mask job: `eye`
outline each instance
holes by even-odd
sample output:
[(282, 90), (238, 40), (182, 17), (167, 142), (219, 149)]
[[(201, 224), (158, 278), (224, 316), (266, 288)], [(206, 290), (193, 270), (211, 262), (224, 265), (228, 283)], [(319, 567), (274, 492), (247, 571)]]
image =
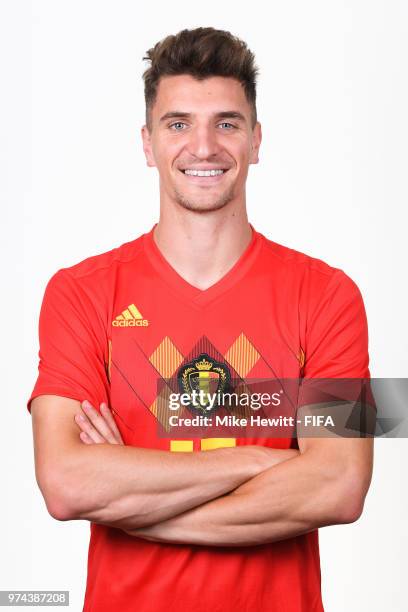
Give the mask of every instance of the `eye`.
[(186, 124), (184, 122), (178, 121), (169, 125), (169, 128), (174, 130), (175, 131), (181, 131)]
[(233, 129), (235, 126), (232, 124), (228, 122), (223, 122), (218, 125), (224, 128), (222, 129)]

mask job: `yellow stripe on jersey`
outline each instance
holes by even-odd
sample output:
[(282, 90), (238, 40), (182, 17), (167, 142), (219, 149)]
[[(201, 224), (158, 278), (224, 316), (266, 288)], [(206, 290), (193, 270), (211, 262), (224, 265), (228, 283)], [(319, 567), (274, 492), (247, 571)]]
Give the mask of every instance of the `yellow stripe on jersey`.
[(187, 440), (171, 440), (170, 443), (170, 451), (175, 452), (192, 452), (193, 450), (193, 441)]
[(236, 446), (236, 438), (208, 438), (201, 440), (201, 450), (203, 451), (217, 449), (217, 448), (234, 447)]

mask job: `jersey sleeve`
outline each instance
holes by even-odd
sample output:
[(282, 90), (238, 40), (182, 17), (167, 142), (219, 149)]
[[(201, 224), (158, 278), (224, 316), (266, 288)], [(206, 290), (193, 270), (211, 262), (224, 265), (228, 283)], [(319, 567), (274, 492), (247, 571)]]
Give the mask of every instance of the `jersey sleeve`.
[(370, 377), (369, 364), (367, 318), (361, 293), (353, 280), (340, 270), (335, 270), (322, 293), (314, 296), (315, 303), (308, 321), (305, 338), (305, 356), (303, 372), (299, 387), (298, 408), (309, 406), (335, 406), (344, 402), (352, 403), (359, 402), (362, 397), (366, 397), (367, 381)]
[(318, 299), (307, 325), (305, 355), (305, 362), (303, 372), (304, 378), (364, 378), (369, 376), (368, 331), (366, 313), (362, 297), (359, 289), (352, 279), (341, 270), (336, 270), (330, 279), (323, 293)]
[(100, 321), (96, 315), (89, 297), (74, 278), (64, 269), (60, 269), (49, 280), (44, 293), (39, 320), (39, 360), (37, 380), (27, 403), (27, 408), (31, 413), (31, 402), (34, 397), (44, 394), (58, 395), (82, 401), (88, 399), (97, 409), (102, 401), (109, 403), (109, 385), (106, 364), (106, 351), (107, 339)]

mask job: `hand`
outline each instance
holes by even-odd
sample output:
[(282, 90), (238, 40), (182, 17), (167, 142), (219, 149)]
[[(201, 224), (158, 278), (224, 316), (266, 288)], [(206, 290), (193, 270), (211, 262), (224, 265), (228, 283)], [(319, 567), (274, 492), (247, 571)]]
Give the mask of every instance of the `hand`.
[(124, 444), (111, 411), (105, 402), (100, 404), (100, 413), (86, 400), (81, 403), (82, 412), (75, 415), (75, 421), (81, 430), (80, 437), (81, 441), (86, 444), (100, 444), (104, 443), (115, 444)]

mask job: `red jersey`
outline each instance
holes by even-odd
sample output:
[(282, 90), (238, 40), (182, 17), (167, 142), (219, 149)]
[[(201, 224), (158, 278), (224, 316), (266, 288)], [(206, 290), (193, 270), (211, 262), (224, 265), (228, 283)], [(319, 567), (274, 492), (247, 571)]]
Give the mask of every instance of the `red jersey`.
[[(366, 316), (359, 288), (344, 272), (314, 258), (271, 241), (252, 228), (252, 240), (228, 274), (204, 291), (192, 286), (175, 271), (161, 253), (153, 238), (154, 227), (147, 233), (112, 250), (57, 271), (48, 282), (42, 303), (39, 326), (40, 345), (39, 375), (26, 407), (37, 395), (54, 394), (79, 400), (87, 399), (97, 408), (103, 400), (112, 407), (124, 444), (173, 451), (200, 451), (212, 448), (256, 443), (276, 448), (298, 448), (295, 438), (173, 440), (158, 436), (158, 423), (163, 416), (157, 401), (157, 379), (170, 379), (186, 364), (203, 354), (223, 365), (234, 378), (368, 377), (368, 347)], [(284, 540), (257, 546), (222, 547), (157, 543), (135, 538), (118, 529), (91, 523), (86, 593), (84, 612), (179, 612), (183, 610), (222, 612), (270, 611), (277, 612), (322, 612), (318, 530)]]

